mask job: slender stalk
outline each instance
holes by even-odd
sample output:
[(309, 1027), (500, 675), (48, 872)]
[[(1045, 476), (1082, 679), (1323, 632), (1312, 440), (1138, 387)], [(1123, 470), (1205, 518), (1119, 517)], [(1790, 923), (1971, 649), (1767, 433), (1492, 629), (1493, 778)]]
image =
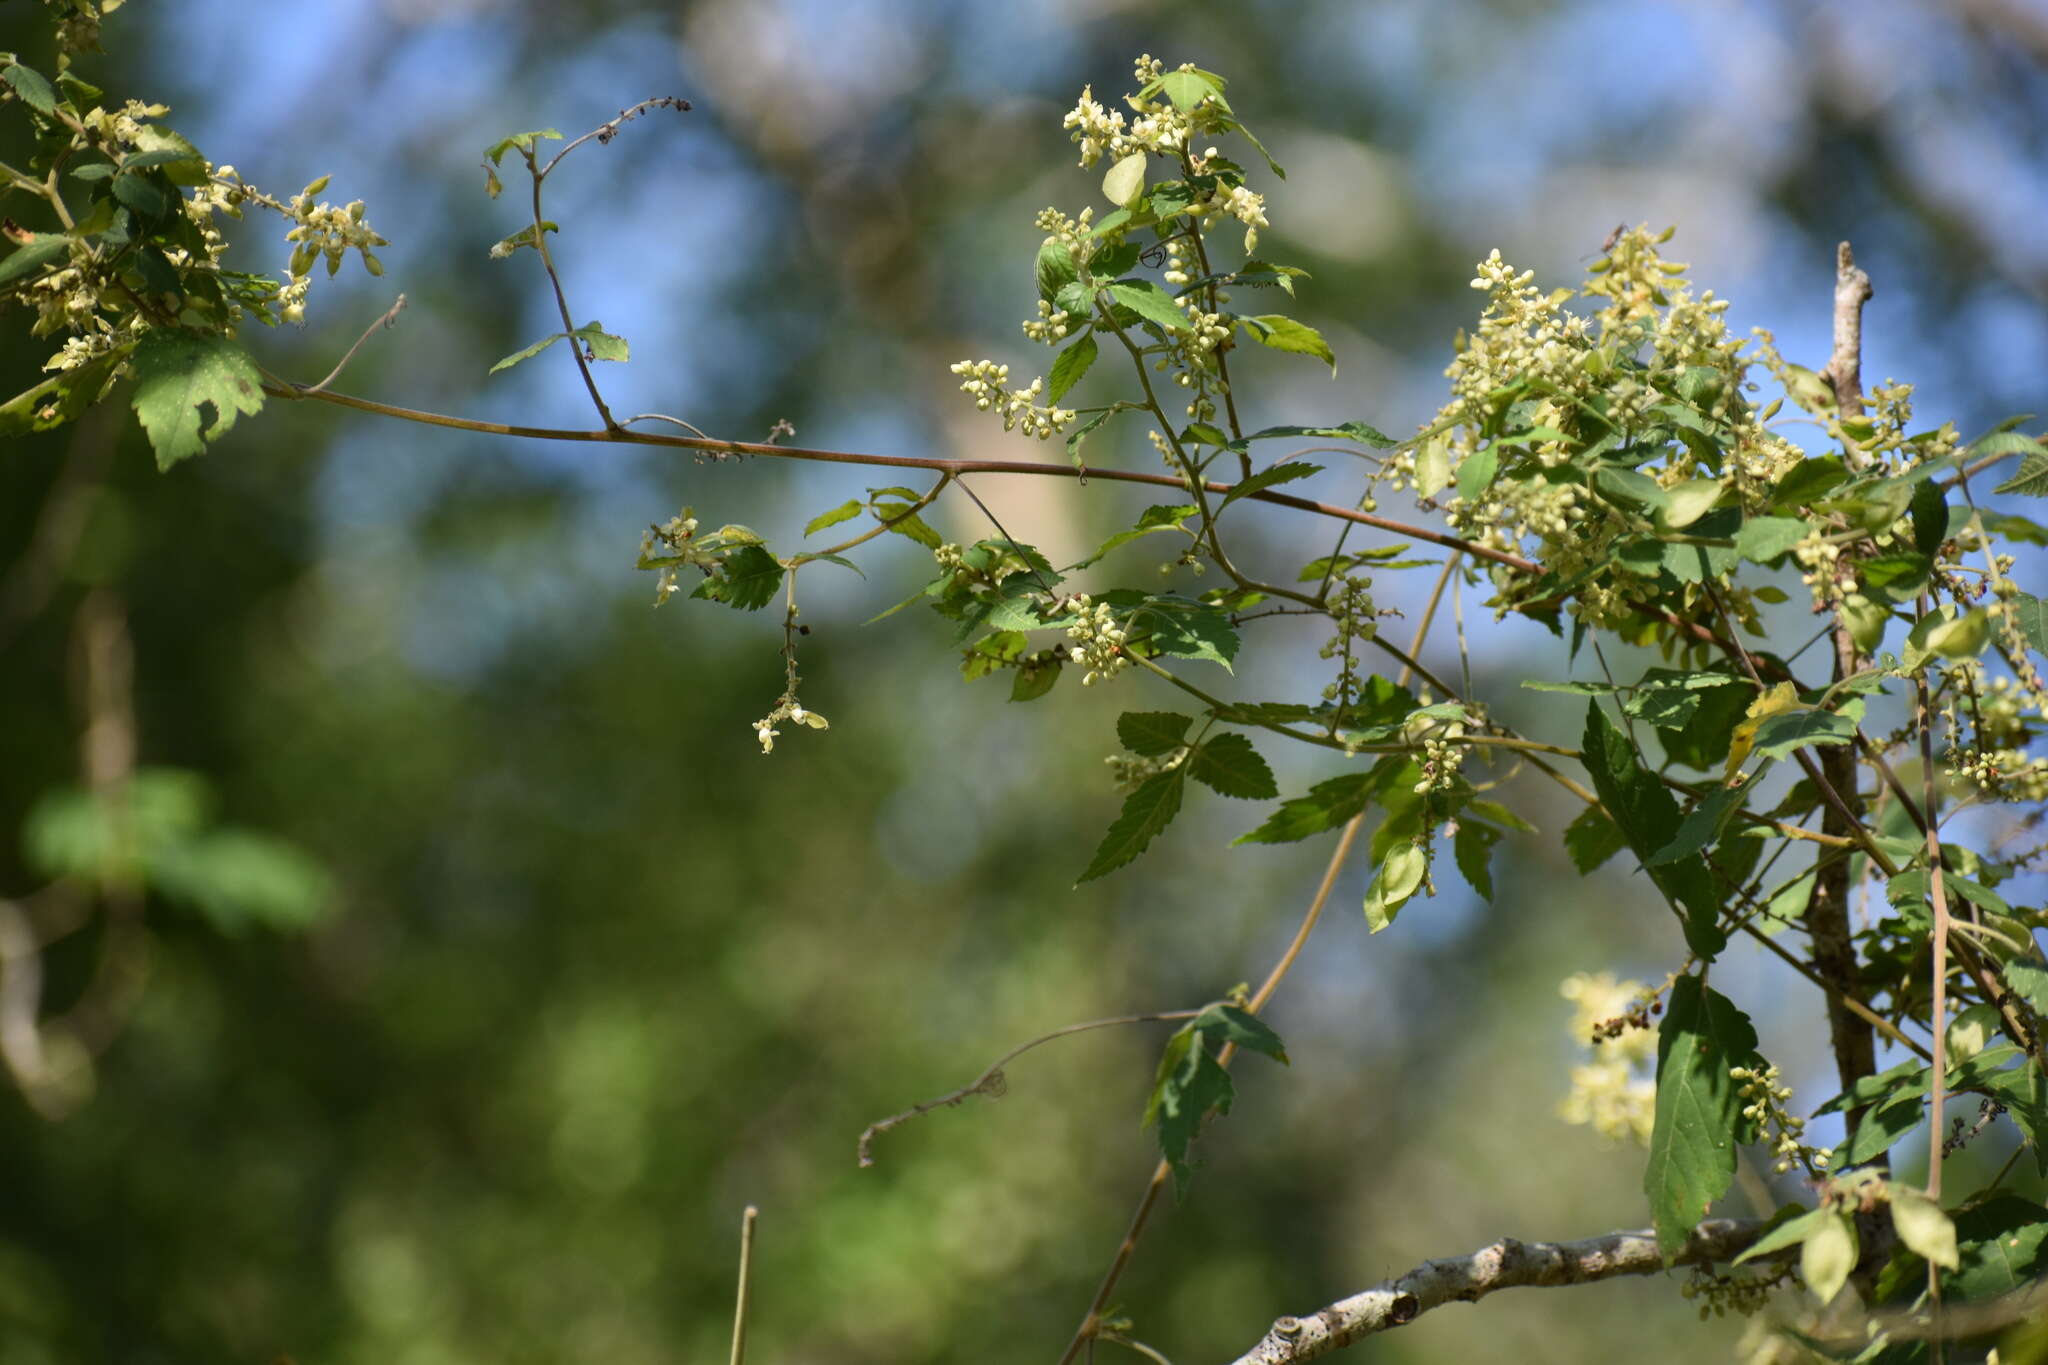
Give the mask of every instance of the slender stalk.
[(744, 1365), (748, 1309), (750, 1300), (752, 1254), (758, 1209), (750, 1204), (744, 1209), (743, 1217), (737, 1294), (730, 1360), (730, 1365)]

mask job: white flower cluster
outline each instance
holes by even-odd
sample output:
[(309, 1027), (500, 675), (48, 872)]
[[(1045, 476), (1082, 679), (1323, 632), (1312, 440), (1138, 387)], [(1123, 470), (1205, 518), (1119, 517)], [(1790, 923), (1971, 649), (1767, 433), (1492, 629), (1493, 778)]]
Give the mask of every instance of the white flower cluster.
[(1027, 320), (1022, 323), (1022, 330), (1028, 338), (1049, 345), (1055, 345), (1067, 336), (1071, 328), (1071, 315), (1063, 309), (1056, 309), (1052, 303), (1042, 299), (1038, 302), (1038, 316), (1036, 320)]
[(782, 733), (777, 727), (779, 722), (786, 720), (817, 730), (829, 729), (829, 723), (823, 716), (802, 706), (792, 693), (785, 693), (771, 713), (752, 724), (765, 755), (771, 753), (776, 739)]
[(80, 116), (80, 124), (86, 133), (98, 141), (104, 150), (116, 156), (137, 146), (144, 134), (144, 125), (168, 112), (170, 107), (160, 104), (148, 104), (130, 98), (119, 110), (96, 107)]
[(1076, 594), (1068, 600), (1068, 605), (1078, 616), (1066, 631), (1071, 658), (1086, 670), (1081, 681), (1085, 685), (1112, 678), (1130, 666), (1130, 660), (1123, 648), (1127, 632), (1116, 620), (1108, 603), (1095, 603), (1088, 594)]
[(326, 187), (329, 178), (322, 176), (288, 201), (284, 209), (295, 225), (286, 233), (286, 241), (296, 243), (289, 265), (289, 273), (295, 277), (307, 274), (316, 258), (325, 255), (330, 276), (338, 271), (345, 251), (357, 249), (369, 274), (382, 276), (382, 264), (368, 248), (389, 244), (366, 223), (364, 202), (360, 200), (338, 207), (326, 202), (314, 203), (314, 197)]
[(1076, 418), (1077, 412), (1055, 406), (1041, 408), (1035, 403), (1044, 386), (1043, 378), (1036, 378), (1025, 389), (1010, 389), (1007, 385), (1009, 367), (986, 360), (956, 362), (950, 368), (952, 373), (964, 377), (959, 389), (973, 398), (979, 410), (998, 412), (1006, 431), (1021, 428), (1024, 434), (1043, 440), (1059, 433)]
[(1244, 250), (1248, 256), (1256, 250), (1259, 229), (1270, 225), (1266, 216), (1264, 196), (1238, 185), (1230, 188), (1227, 194), (1220, 194), (1207, 202), (1207, 208), (1229, 214), (1245, 225)]
[(1344, 575), (1333, 582), (1324, 597), (1323, 608), (1334, 626), (1333, 636), (1321, 647), (1320, 658), (1340, 660), (1338, 678), (1323, 688), (1323, 700), (1345, 704), (1361, 683), (1358, 644), (1372, 640), (1377, 634), (1377, 609), (1370, 592), (1372, 578), (1364, 575)]
[(1560, 984), (1560, 994), (1576, 1005), (1569, 1032), (1580, 1045), (1599, 1038), (1594, 1061), (1571, 1068), (1571, 1090), (1559, 1106), (1559, 1115), (1568, 1123), (1588, 1125), (1609, 1140), (1628, 1138), (1647, 1146), (1654, 1125), (1656, 1036), (1653, 1029), (1623, 1025), (1617, 1032), (1614, 1022), (1639, 1017), (1645, 989), (1638, 981), (1618, 980), (1609, 972), (1594, 974), (1577, 973)]
[(1828, 1158), (1824, 1151), (1807, 1147), (1802, 1141), (1804, 1120), (1789, 1113), (1783, 1105), (1793, 1094), (1790, 1088), (1779, 1085), (1780, 1070), (1773, 1062), (1760, 1071), (1740, 1066), (1730, 1068), (1729, 1077), (1738, 1083), (1738, 1093), (1746, 1102), (1741, 1112), (1744, 1118), (1754, 1121), (1765, 1131), (1775, 1130), (1777, 1134), (1773, 1147), (1775, 1155), (1774, 1170), (1781, 1175), (1788, 1172), (1796, 1161), (1816, 1173), (1826, 1171)]
[[(1116, 160), (1136, 152), (1174, 154), (1187, 145), (1190, 128), (1189, 119), (1170, 104), (1126, 97), (1137, 117), (1128, 123), (1121, 112), (1109, 110), (1093, 98), (1091, 86), (1084, 88), (1075, 108), (1064, 117), (1062, 127), (1069, 130), (1081, 149), (1081, 168), (1093, 167), (1104, 155)], [(1134, 76), (1142, 85), (1155, 79), (1164, 72), (1164, 64), (1145, 54), (1135, 61)], [(1192, 64), (1184, 64), (1181, 70), (1194, 70)]]
[(1123, 754), (1109, 756), (1104, 762), (1111, 768), (1113, 785), (1118, 792), (1127, 795), (1150, 778), (1179, 768), (1193, 751), (1190, 747), (1183, 745), (1165, 754), (1154, 756)]
[[(690, 557), (690, 542), (694, 539), (699, 523), (688, 507), (660, 527), (651, 527), (643, 535), (639, 554), (642, 565), (659, 554), (660, 547), (664, 547), (672, 554)], [(656, 607), (664, 604), (679, 588), (676, 566), (663, 566), (658, 573)]]

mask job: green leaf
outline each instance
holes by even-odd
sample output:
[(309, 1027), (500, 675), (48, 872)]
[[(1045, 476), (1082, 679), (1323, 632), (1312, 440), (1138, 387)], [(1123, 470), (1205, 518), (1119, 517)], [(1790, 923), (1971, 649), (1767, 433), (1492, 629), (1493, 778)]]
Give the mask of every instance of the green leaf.
[(72, 239), (62, 234), (35, 234), (31, 240), (17, 247), (0, 261), (0, 285), (6, 285), (68, 255)]
[(1240, 498), (1276, 485), (1312, 476), (1323, 471), (1325, 467), (1304, 461), (1289, 460), (1256, 472), (1232, 486), (1218, 506), (1218, 511)]
[(1227, 1114), (1235, 1094), (1227, 1072), (1210, 1052), (1204, 1036), (1187, 1026), (1168, 1039), (1145, 1114), (1146, 1124), (1158, 1123), (1160, 1150), (1175, 1175), (1176, 1198), (1183, 1197), (1192, 1172), (1187, 1151), (1210, 1113)]
[(1084, 333), (1055, 357), (1050, 374), (1048, 390), (1048, 402), (1057, 403), (1082, 378), (1097, 359), (1098, 345), (1091, 331)]
[(1660, 517), (1660, 524), (1667, 529), (1681, 529), (1692, 524), (1711, 510), (1721, 497), (1724, 487), (1722, 480), (1692, 479), (1681, 482), (1667, 491), (1667, 503)]
[(1743, 1101), (1729, 1072), (1732, 1067), (1758, 1065), (1756, 1032), (1741, 1010), (1690, 974), (1674, 981), (1659, 1032), (1655, 1118), (1643, 1187), (1650, 1202), (1659, 1246), (1668, 1261), (1684, 1246), (1689, 1233), (1730, 1186), (1735, 1169)]
[(1371, 932), (1376, 933), (1390, 926), (1398, 912), (1420, 887), (1427, 872), (1427, 857), (1422, 848), (1416, 843), (1402, 843), (1389, 851), (1377, 870), (1364, 898), (1364, 912)]
[(1772, 498), (1772, 507), (1781, 510), (1793, 510), (1811, 504), (1849, 478), (1845, 462), (1838, 456), (1808, 457), (1795, 465), (1784, 477), (1778, 480)]
[(1854, 742), (1858, 726), (1847, 717), (1834, 713), (1815, 710), (1800, 710), (1780, 713), (1769, 717), (1758, 727), (1752, 753), (1760, 757), (1775, 759), (1786, 757), (1799, 748), (1817, 745), (1849, 744)]
[(1128, 863), (1140, 855), (1179, 812), (1183, 799), (1184, 774), (1177, 768), (1148, 779), (1127, 797), (1118, 818), (1113, 822), (1087, 868), (1077, 880), (1077, 884), (1098, 878)]
[(2048, 604), (2038, 597), (2030, 594), (2018, 593), (2008, 603), (2008, 621), (2017, 629), (2036, 653), (2048, 656)]
[(803, 534), (807, 537), (816, 532), (847, 521), (859, 516), (864, 505), (857, 499), (850, 499), (838, 507), (820, 514), (812, 519), (806, 524)]
[[(1600, 709), (1597, 701), (1589, 701), (1582, 757), (1607, 811), (1640, 861), (1648, 865), (1655, 853), (1671, 844), (1682, 821), (1674, 799), (1658, 780), (1638, 763), (1624, 736)], [(1683, 909), (1686, 944), (1696, 954), (1709, 962), (1725, 946), (1726, 937), (1716, 924), (1721, 902), (1703, 861), (1695, 855), (1646, 869), (1663, 895)]]
[(1668, 506), (1668, 493), (1656, 480), (1636, 470), (1609, 466), (1598, 469), (1592, 481), (1592, 488), (1608, 502), (1641, 514), (1650, 514), (1661, 511)]
[(1343, 775), (1315, 785), (1303, 796), (1288, 799), (1258, 828), (1236, 840), (1236, 844), (1293, 842), (1339, 827), (1364, 809), (1381, 785), (1377, 767), (1373, 772)]
[(1036, 258), (1035, 271), (1040, 298), (1049, 303), (1055, 300), (1061, 290), (1079, 279), (1079, 270), (1074, 261), (1072, 252), (1066, 243), (1057, 238), (1047, 238), (1042, 242)]
[(1457, 468), (1456, 485), (1458, 496), (1467, 503), (1475, 502), (1491, 487), (1497, 473), (1499, 453), (1495, 446), (1489, 445), (1467, 455)]
[(0, 404), (0, 436), (13, 436), (29, 432), (50, 430), (76, 419), (102, 397), (116, 367), (126, 360), (130, 347), (126, 345), (73, 369), (60, 372)]
[(1160, 91), (1182, 112), (1190, 112), (1206, 98), (1222, 94), (1214, 77), (1207, 73), (1194, 71), (1173, 71), (1162, 74), (1158, 82)]
[(577, 328), (569, 335), (582, 343), (586, 351), (596, 360), (618, 362), (626, 362), (629, 358), (629, 346), (625, 339), (603, 331), (601, 322), (592, 321)]
[(1230, 444), (1229, 449), (1240, 452), (1247, 450), (1252, 442), (1267, 439), (1317, 437), (1348, 440), (1382, 449), (1392, 449), (1400, 443), (1364, 422), (1355, 420), (1336, 426), (1277, 426), (1262, 429)]
[(2027, 1198), (2000, 1192), (1984, 1202), (1957, 1214), (1954, 1219), (1959, 1263), (1955, 1272), (1943, 1279), (1944, 1295), (1963, 1300), (1988, 1300), (2024, 1287), (2048, 1273), (2048, 1210)]
[(1831, 1208), (1822, 1207), (1806, 1211), (1777, 1223), (1730, 1262), (1737, 1265), (1805, 1241), (1824, 1219), (1834, 1216)]
[(1183, 714), (1170, 712), (1125, 712), (1119, 718), (1116, 726), (1119, 739), (1124, 747), (1142, 756), (1159, 757), (1181, 747), (1186, 741), (1186, 735), (1193, 718)]
[(1186, 316), (1176, 305), (1172, 297), (1156, 284), (1146, 280), (1127, 280), (1107, 285), (1107, 291), (1115, 301), (1129, 308), (1141, 317), (1169, 331), (1185, 331), (1190, 328)]
[(1494, 894), (1490, 865), (1491, 851), (1501, 836), (1498, 830), (1474, 820), (1460, 818), (1453, 842), (1456, 865), (1469, 884), (1486, 900), (1492, 902)]
[(1567, 826), (1564, 836), (1566, 850), (1577, 870), (1583, 875), (1589, 873), (1627, 846), (1627, 840), (1618, 826), (1597, 806), (1588, 806)]
[(1118, 402), (1090, 417), (1066, 436), (1064, 444), (1068, 456), (1079, 463), (1079, 453), (1084, 440), (1117, 413), (1138, 405), (1125, 402)]
[(1951, 519), (1944, 489), (1937, 481), (1930, 479), (1917, 484), (1910, 505), (1916, 547), (1923, 555), (1934, 556), (1946, 538)]
[(1277, 796), (1277, 785), (1270, 767), (1245, 736), (1234, 733), (1223, 733), (1210, 738), (1195, 750), (1189, 762), (1190, 775), (1224, 796), (1245, 799), (1270, 799)]
[(1335, 364), (1334, 353), (1318, 331), (1294, 319), (1275, 314), (1241, 318), (1240, 322), (1265, 346), (1285, 352), (1311, 355), (1324, 361), (1334, 374)]
[(880, 522), (885, 523), (891, 533), (901, 535), (928, 549), (937, 549), (944, 541), (917, 515), (911, 504), (887, 502), (878, 502), (873, 505), (874, 514)]
[(1769, 565), (1781, 559), (1808, 534), (1808, 525), (1804, 520), (1796, 518), (1765, 516), (1746, 519), (1736, 536), (1736, 550), (1741, 557), (1755, 563)]
[(1992, 490), (1998, 494), (2015, 494), (2038, 497), (2048, 497), (2048, 453), (2042, 452), (2036, 443), (2036, 448), (2024, 458), (2014, 476)]
[(1142, 151), (1129, 154), (1117, 161), (1104, 176), (1102, 187), (1104, 196), (1119, 207), (1131, 208), (1144, 193), (1148, 154)]
[(1205, 1035), (1216, 1045), (1231, 1044), (1270, 1057), (1284, 1065), (1291, 1064), (1280, 1036), (1259, 1018), (1240, 1006), (1226, 1003), (1215, 1003), (1206, 1007), (1188, 1027)]
[(1125, 618), (1130, 644), (1143, 644), (1163, 655), (1216, 662), (1229, 670), (1241, 643), (1227, 613), (1215, 607), (1172, 594), (1141, 594), (1119, 589), (1103, 595), (1101, 600), (1130, 610)]
[[(165, 470), (200, 451), (231, 429), (238, 416), (253, 416), (263, 408), (262, 372), (244, 349), (224, 337), (161, 327), (143, 335), (132, 354), (131, 364), (137, 383), (130, 402), (150, 440), (159, 468)], [(202, 414), (211, 409), (210, 422)]]
[(1656, 866), (1674, 862), (1697, 853), (1719, 839), (1722, 831), (1735, 811), (1741, 807), (1754, 778), (1750, 776), (1735, 786), (1717, 785), (1688, 813), (1670, 842), (1646, 860), (1646, 865)]
[(1830, 1303), (1845, 1285), (1859, 1258), (1859, 1244), (1853, 1221), (1848, 1215), (1830, 1208), (1826, 1217), (1818, 1221), (1803, 1243), (1801, 1258), (1801, 1274), (1809, 1289), (1821, 1304)]
[(500, 140), (486, 149), (486, 155), (494, 165), (502, 164), (502, 158), (507, 151), (517, 149), (524, 153), (530, 153), (539, 139), (561, 140), (563, 135), (552, 127), (512, 135)]
[(1062, 662), (1056, 658), (1042, 657), (1020, 664), (1013, 679), (1010, 701), (1025, 702), (1038, 699), (1049, 693), (1057, 683), (1063, 668)]
[(488, 373), (493, 374), (511, 368), (540, 353), (563, 338), (565, 333), (558, 332), (550, 334), (542, 339), (506, 356), (491, 366)]
[(57, 92), (47, 79), (32, 69), (11, 60), (4, 70), (0, 70), (0, 76), (21, 100), (37, 113), (46, 116), (54, 115), (58, 101)]
[(744, 544), (722, 555), (712, 573), (690, 594), (692, 598), (720, 602), (740, 610), (758, 610), (769, 602), (782, 585), (785, 571), (782, 565), (759, 544)]
[(2001, 971), (2010, 987), (2041, 1015), (2048, 1016), (2048, 968), (2035, 963), (2013, 960), (2002, 964)]
[(1110, 553), (1124, 545), (1153, 534), (1175, 529), (1199, 511), (1197, 506), (1190, 504), (1178, 505), (1157, 505), (1147, 508), (1133, 527), (1109, 537), (1091, 556), (1069, 567), (1073, 569), (1086, 568), (1098, 562)]

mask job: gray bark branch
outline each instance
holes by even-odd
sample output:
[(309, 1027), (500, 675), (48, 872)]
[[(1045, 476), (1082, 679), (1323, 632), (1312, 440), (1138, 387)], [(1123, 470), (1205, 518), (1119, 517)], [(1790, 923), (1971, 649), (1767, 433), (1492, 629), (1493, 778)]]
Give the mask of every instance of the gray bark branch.
[[(1652, 1231), (1640, 1229), (1567, 1243), (1525, 1243), (1508, 1237), (1463, 1257), (1435, 1260), (1330, 1305), (1310, 1316), (1279, 1318), (1264, 1338), (1233, 1365), (1293, 1365), (1326, 1355), (1370, 1335), (1407, 1324), (1429, 1310), (1454, 1301), (1471, 1302), (1498, 1290), (1515, 1287), (1556, 1287), (1657, 1272), (1668, 1268)], [(1685, 1265), (1723, 1261), (1737, 1255), (1755, 1241), (1765, 1224), (1756, 1220), (1710, 1220), (1697, 1226), (1672, 1264)]]

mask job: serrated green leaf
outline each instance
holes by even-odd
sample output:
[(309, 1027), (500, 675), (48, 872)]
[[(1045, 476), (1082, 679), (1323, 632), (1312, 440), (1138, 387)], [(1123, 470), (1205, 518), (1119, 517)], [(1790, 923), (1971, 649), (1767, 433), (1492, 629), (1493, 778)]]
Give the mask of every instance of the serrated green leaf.
[(1741, 807), (1754, 777), (1748, 777), (1735, 786), (1715, 785), (1685, 817), (1670, 842), (1646, 860), (1646, 866), (1661, 866), (1695, 854), (1719, 840), (1723, 830), (1735, 811)]
[(1304, 461), (1285, 461), (1255, 472), (1231, 487), (1218, 506), (1218, 511), (1238, 499), (1277, 485), (1312, 476), (1323, 471), (1325, 467)]
[(1240, 322), (1265, 346), (1285, 352), (1311, 355), (1324, 361), (1334, 374), (1335, 355), (1326, 341), (1316, 329), (1284, 315), (1270, 314), (1241, 318)]
[(1377, 771), (1336, 777), (1317, 784), (1305, 795), (1288, 799), (1258, 828), (1234, 841), (1238, 844), (1294, 842), (1338, 827), (1363, 810), (1380, 786)]
[(916, 513), (911, 504), (876, 502), (872, 508), (878, 520), (886, 524), (891, 533), (901, 535), (929, 549), (938, 549), (944, 542)]
[(1113, 416), (1131, 406), (1135, 405), (1119, 402), (1090, 417), (1066, 436), (1064, 444), (1067, 454), (1079, 464), (1079, 450), (1084, 440)]
[(49, 116), (55, 113), (58, 101), (57, 92), (47, 79), (32, 69), (11, 61), (4, 69), (0, 69), (0, 77), (26, 105), (39, 114)]
[(1125, 712), (1119, 718), (1116, 726), (1119, 739), (1124, 747), (1142, 756), (1158, 757), (1178, 749), (1185, 743), (1186, 734), (1192, 723), (1191, 716), (1172, 712)]
[(1564, 836), (1565, 847), (1576, 869), (1583, 875), (1592, 871), (1628, 845), (1619, 827), (1597, 806), (1588, 806), (1567, 826)]
[(1200, 510), (1193, 504), (1177, 505), (1157, 505), (1147, 508), (1133, 527), (1109, 537), (1091, 556), (1072, 565), (1069, 569), (1079, 569), (1091, 566), (1122, 546), (1150, 535), (1175, 529)]
[(1228, 1114), (1235, 1094), (1227, 1072), (1211, 1051), (1206, 1034), (1195, 1030), (1192, 1023), (1174, 1034), (1165, 1048), (1145, 1114), (1146, 1124), (1157, 1123), (1160, 1148), (1175, 1176), (1176, 1197), (1183, 1197), (1192, 1172), (1187, 1152), (1204, 1122), (1211, 1114)]
[(1192, 112), (1204, 99), (1221, 93), (1214, 79), (1209, 74), (1195, 71), (1171, 71), (1163, 74), (1158, 81), (1159, 90), (1182, 112)]
[(2010, 987), (2040, 1014), (2048, 1015), (2048, 968), (2033, 962), (2014, 960), (2002, 964), (2001, 971)]
[(1492, 902), (1494, 895), (1490, 864), (1492, 848), (1501, 837), (1499, 832), (1490, 826), (1468, 819), (1460, 818), (1453, 842), (1456, 865), (1469, 884), (1486, 900)]
[(1085, 332), (1076, 340), (1067, 346), (1055, 357), (1050, 373), (1048, 391), (1048, 402), (1057, 403), (1082, 378), (1097, 359), (1098, 345), (1092, 332)]
[(1087, 868), (1077, 880), (1077, 884), (1098, 878), (1128, 863), (1140, 855), (1179, 812), (1183, 800), (1184, 774), (1177, 768), (1148, 779), (1127, 797), (1118, 818), (1113, 822)]
[[(238, 416), (254, 416), (264, 404), (261, 372), (245, 349), (224, 337), (161, 327), (143, 335), (131, 356), (131, 366), (137, 382), (130, 403), (148, 435), (160, 470), (198, 453), (233, 427)], [(211, 421), (203, 416), (210, 409)]]
[(1190, 775), (1222, 795), (1242, 799), (1269, 799), (1277, 796), (1277, 785), (1270, 767), (1245, 736), (1233, 732), (1212, 736), (1196, 749), (1189, 762)]
[(1743, 1101), (1729, 1072), (1732, 1067), (1757, 1065), (1755, 1031), (1746, 1016), (1728, 1000), (1689, 974), (1674, 981), (1659, 1032), (1655, 1118), (1643, 1187), (1650, 1202), (1659, 1246), (1668, 1261), (1684, 1246), (1687, 1236), (1731, 1183), (1735, 1168)]
[[(1682, 820), (1674, 799), (1658, 780), (1639, 764), (1625, 737), (1602, 712), (1597, 701), (1589, 701), (1582, 758), (1607, 811), (1640, 861), (1645, 863), (1674, 839)], [(1646, 869), (1662, 894), (1683, 910), (1686, 944), (1696, 954), (1709, 962), (1726, 944), (1726, 935), (1716, 924), (1721, 902), (1703, 861), (1696, 855)]]
[(1942, 1279), (1945, 1297), (1979, 1302), (2021, 1289), (2048, 1273), (2048, 1209), (2027, 1198), (2000, 1192), (1984, 1202), (1957, 1214), (1954, 1219), (1959, 1263), (1956, 1271)]
[(2008, 603), (2008, 620), (2021, 634), (2031, 648), (2037, 653), (2048, 656), (2048, 604), (2038, 597), (2030, 594), (2018, 593)]
[(1854, 743), (1857, 725), (1844, 715), (1816, 710), (1780, 712), (1765, 719), (1757, 729), (1752, 752), (1755, 756), (1774, 759), (1786, 757), (1801, 747)]
[(1994, 488), (1993, 493), (2014, 494), (2037, 497), (2048, 497), (2048, 454), (2041, 451), (2036, 442), (2036, 448), (2023, 459), (2018, 469), (2010, 479)]
[(1036, 258), (1035, 271), (1040, 298), (1049, 303), (1056, 299), (1061, 289), (1079, 279), (1079, 272), (1068, 244), (1056, 237), (1049, 237), (1042, 242)]
[(1259, 1053), (1286, 1065), (1291, 1064), (1280, 1035), (1257, 1016), (1237, 1005), (1219, 1002), (1207, 1006), (1188, 1026), (1202, 1034), (1214, 1045), (1234, 1044), (1241, 1048)]
[(1241, 643), (1227, 613), (1215, 607), (1171, 594), (1139, 594), (1126, 590), (1114, 590), (1100, 599), (1129, 612), (1124, 618), (1131, 645), (1143, 644), (1163, 655), (1215, 662), (1229, 670)]
[(1776, 483), (1772, 496), (1772, 506), (1779, 510), (1789, 510), (1810, 505), (1849, 478), (1845, 462), (1838, 456), (1808, 457), (1797, 463)]
[(493, 374), (511, 368), (540, 353), (563, 338), (565, 334), (557, 331), (501, 359), (492, 366), (487, 373)]
[(759, 544), (745, 544), (723, 555), (714, 569), (690, 594), (693, 598), (720, 602), (741, 610), (758, 610), (769, 602), (783, 583), (784, 567)]
[(1190, 327), (1186, 315), (1177, 307), (1171, 295), (1149, 280), (1127, 280), (1107, 285), (1107, 291), (1115, 301), (1129, 308), (1141, 317), (1169, 331), (1186, 331)]
[(864, 505), (858, 499), (849, 499), (838, 507), (820, 514), (812, 519), (806, 524), (803, 534), (807, 537), (818, 531), (850, 520), (860, 515)]
[(582, 343), (585, 350), (596, 360), (616, 362), (626, 362), (629, 358), (629, 345), (624, 338), (603, 331), (601, 322), (592, 321), (577, 328), (569, 335)]

